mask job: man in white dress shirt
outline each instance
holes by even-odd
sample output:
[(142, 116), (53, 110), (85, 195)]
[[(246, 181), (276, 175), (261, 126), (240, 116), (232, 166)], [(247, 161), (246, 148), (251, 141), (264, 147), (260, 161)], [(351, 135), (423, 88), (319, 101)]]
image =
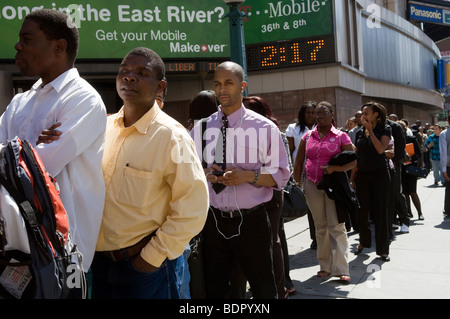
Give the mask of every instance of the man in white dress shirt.
[[(0, 144), (17, 136), (23, 140), (27, 139), (35, 148), (49, 173), (56, 178), (60, 187), (60, 195), (69, 217), (69, 223), (73, 241), (83, 256), (83, 268), (86, 273), (92, 261), (102, 217), (105, 189), (101, 166), (104, 143), (104, 136), (106, 125), (106, 110), (103, 102), (97, 91), (81, 78), (74, 66), (78, 48), (78, 32), (76, 27), (70, 27), (67, 16), (55, 10), (43, 10), (33, 12), (26, 16), (19, 34), (19, 40), (16, 44), (16, 64), (24, 75), (39, 78), (29, 91), (15, 95), (0, 119)], [(51, 135), (40, 136), (44, 131)]]

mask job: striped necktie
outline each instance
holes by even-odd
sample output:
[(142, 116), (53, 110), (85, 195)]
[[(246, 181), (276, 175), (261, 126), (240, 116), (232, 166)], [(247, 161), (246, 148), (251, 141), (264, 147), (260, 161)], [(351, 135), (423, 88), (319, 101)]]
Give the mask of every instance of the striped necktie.
[[(222, 119), (221, 133), (219, 137), (218, 138), (215, 151), (215, 163), (218, 164), (224, 171), (226, 168), (226, 133), (228, 126), (228, 120), (226, 116), (223, 116)], [(216, 193), (220, 193), (226, 186), (222, 184), (218, 183), (213, 183), (212, 186), (214, 190)]]

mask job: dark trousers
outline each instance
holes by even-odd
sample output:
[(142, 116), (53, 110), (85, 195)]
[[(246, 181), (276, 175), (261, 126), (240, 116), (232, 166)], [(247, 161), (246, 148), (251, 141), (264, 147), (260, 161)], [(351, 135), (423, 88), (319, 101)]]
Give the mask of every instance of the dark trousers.
[[(274, 190), (272, 199), (264, 204), (267, 212), (272, 232), (273, 256), (273, 265), (275, 282), (279, 299), (284, 299), (286, 295), (285, 278), (284, 253), (281, 240), (281, 237), (278, 230), (283, 229), (282, 207), (283, 203), (283, 195), (282, 191)], [(235, 263), (235, 268), (232, 273), (231, 280), (231, 299), (244, 299), (246, 292), (246, 284), (247, 280), (239, 264), (240, 263)]]
[(402, 169), (401, 165), (394, 168), (395, 169), (390, 169), (390, 180), (388, 196), (388, 212), (389, 234), (389, 238), (393, 240), (393, 236), (392, 225), (397, 215), (401, 224), (410, 225), (410, 220), (407, 214), (408, 212), (406, 201), (405, 197), (402, 192)]
[[(283, 195), (282, 191), (274, 190), (272, 199), (264, 204), (268, 215), (272, 232), (273, 256), (273, 265), (275, 282), (279, 299), (284, 299), (286, 295), (285, 280), (284, 251), (282, 246), (281, 237), (278, 230), (283, 229), (282, 207), (283, 203)], [(231, 299), (245, 299), (247, 278), (245, 276), (240, 265), (236, 261), (231, 277)]]
[(289, 253), (288, 249), (286, 236), (284, 226), (284, 221), (282, 217), (280, 222), (279, 229), (279, 236), (283, 254), (284, 275), (285, 279), (285, 287), (289, 289), (294, 288), (294, 285), (291, 278), (290, 277), (290, 266)]
[(425, 166), (428, 170), (431, 170), (432, 169), (430, 157), (430, 153), (428, 150), (427, 152), (423, 152), (423, 158)]
[(376, 252), (378, 255), (389, 254), (389, 247), (390, 243), (389, 236), (388, 211), (387, 213), (388, 192), (390, 183), (390, 176), (387, 168), (368, 172), (358, 171), (356, 177), (356, 194), (361, 207), (357, 210), (360, 240), (360, 244), (364, 247), (370, 248), (372, 240), (371, 226), (368, 221), (369, 212), (371, 212), (375, 228), (375, 232)]
[(273, 257), (273, 264), (275, 281), (277, 289), (279, 299), (284, 299), (286, 293), (285, 290), (285, 277), (283, 252), (282, 248), (281, 241), (279, 234), (280, 223), (282, 223), (282, 213), (283, 197), (282, 191), (274, 190), (272, 200), (266, 203), (266, 208), (268, 215), (272, 231)]
[(405, 224), (406, 226), (410, 226), (410, 219), (408, 216), (408, 210), (405, 197), (403, 194), (402, 185), (402, 173), (403, 167), (398, 165), (395, 169), (394, 187), (393, 192), (395, 208), (396, 213), (401, 224)]
[(92, 273), (92, 299), (178, 299), (186, 294), (182, 295), (182, 285), (190, 280), (186, 277), (187, 259), (184, 254), (173, 260), (166, 259), (156, 271), (150, 272), (146, 272), (136, 269), (133, 264), (133, 257), (127, 258), (121, 261), (116, 262), (104, 257), (101, 253), (96, 253), (91, 267)]
[(204, 262), (206, 287), (208, 298), (217, 299), (230, 298), (230, 280), (235, 261), (239, 263), (245, 276), (249, 281), (254, 299), (269, 299), (277, 297), (273, 268), (272, 255), (272, 236), (270, 224), (265, 207), (261, 207), (242, 217), (227, 218), (221, 217), (220, 212), (212, 207), (209, 211), (207, 220), (203, 231), (204, 235)]
[(308, 210), (307, 215), (309, 226), (310, 236), (311, 240), (315, 241), (316, 239), (315, 230), (315, 226), (313, 218), (311, 213), (310, 210)]
[[(446, 180), (445, 185), (445, 189), (444, 208), (444, 213), (448, 216), (450, 216), (450, 182)], [(447, 173), (449, 176), (450, 172), (450, 167), (447, 167)]]
[(394, 237), (392, 226), (394, 222), (396, 214), (395, 203), (395, 197), (394, 193), (395, 185), (394, 187), (396, 174), (395, 169), (389, 169), (390, 175), (390, 180), (388, 196), (388, 217), (389, 233), (389, 237), (392, 241)]

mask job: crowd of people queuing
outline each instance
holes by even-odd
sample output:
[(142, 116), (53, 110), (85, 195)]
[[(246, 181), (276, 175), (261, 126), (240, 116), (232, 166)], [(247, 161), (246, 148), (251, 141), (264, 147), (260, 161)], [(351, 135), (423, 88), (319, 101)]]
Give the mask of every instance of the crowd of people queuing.
[[(61, 185), (61, 196), (68, 213), (74, 241), (84, 256), (82, 270), (92, 272), (92, 298), (246, 298), (247, 282), (255, 299), (287, 298), (296, 291), (289, 276), (289, 258), (281, 211), (283, 204), (283, 188), (292, 176), (304, 191), (310, 210), (308, 215), (312, 249), (316, 249), (320, 270), (317, 277), (337, 276), (344, 283), (350, 282), (347, 233), (351, 227), (359, 233), (360, 239), (355, 255), (372, 246), (371, 221), (374, 225), (376, 251), (382, 260), (389, 261), (389, 246), (393, 237), (391, 225), (400, 220), (401, 232), (407, 232), (411, 213), (410, 198), (423, 220), (415, 178), (401, 172), (405, 162), (433, 169), (435, 185), (450, 180), (447, 173), (448, 144), (446, 131), (435, 125), (431, 134), (418, 123), (409, 127), (405, 120), (399, 121), (379, 103), (369, 102), (359, 108), (342, 129), (336, 126), (334, 107), (327, 101), (307, 101), (299, 108), (298, 119), (283, 132), (268, 103), (258, 96), (243, 97), (247, 85), (242, 67), (233, 62), (223, 62), (215, 69), (213, 90), (200, 91), (190, 104), (188, 129), (163, 112), (167, 84), (163, 60), (151, 49), (140, 47), (132, 50), (122, 59), (116, 79), (116, 89), (124, 104), (118, 113), (108, 116), (100, 96), (78, 73), (74, 66), (78, 43), (78, 32), (66, 23), (67, 16), (54, 10), (34, 11), (25, 18), (16, 47), (16, 62), (23, 74), (40, 78), (30, 90), (15, 96), (0, 119), (0, 143), (17, 136), (32, 141), (47, 168)], [(352, 205), (343, 205), (332, 198), (320, 184), (325, 177), (342, 175)], [(404, 146), (413, 142), (415, 153), (406, 161)], [(70, 297), (79, 298), (81, 294), (74, 288)]]

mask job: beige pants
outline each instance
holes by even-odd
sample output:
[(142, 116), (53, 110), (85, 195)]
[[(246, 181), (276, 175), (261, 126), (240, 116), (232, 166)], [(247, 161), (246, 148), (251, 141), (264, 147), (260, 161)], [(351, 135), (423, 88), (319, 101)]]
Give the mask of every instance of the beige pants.
[(338, 223), (335, 201), (328, 198), (327, 194), (322, 190), (317, 190), (317, 184), (307, 179), (304, 185), (304, 189), (306, 200), (312, 214), (315, 226), (317, 246), (317, 256), (321, 271), (330, 272), (333, 276), (344, 275), (349, 275), (348, 256), (348, 244), (345, 223)]

